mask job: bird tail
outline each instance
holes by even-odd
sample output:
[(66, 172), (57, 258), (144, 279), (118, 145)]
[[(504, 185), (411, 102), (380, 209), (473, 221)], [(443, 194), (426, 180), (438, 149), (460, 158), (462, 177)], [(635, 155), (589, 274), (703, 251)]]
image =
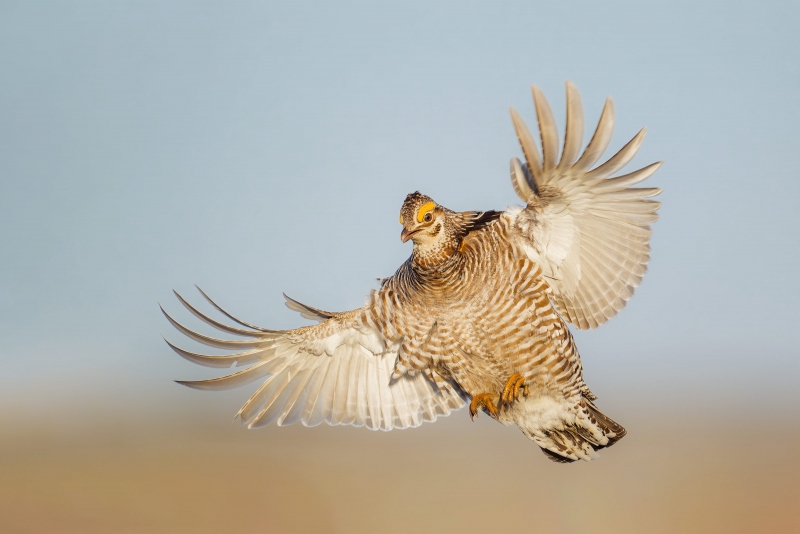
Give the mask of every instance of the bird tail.
[(550, 410), (545, 411), (534, 409), (526, 419), (517, 423), (524, 434), (540, 446), (543, 452), (550, 460), (560, 463), (570, 463), (580, 459), (588, 461), (598, 457), (598, 450), (609, 447), (626, 435), (626, 429), (601, 412), (589, 399), (582, 397), (578, 405), (577, 414), (569, 421)]

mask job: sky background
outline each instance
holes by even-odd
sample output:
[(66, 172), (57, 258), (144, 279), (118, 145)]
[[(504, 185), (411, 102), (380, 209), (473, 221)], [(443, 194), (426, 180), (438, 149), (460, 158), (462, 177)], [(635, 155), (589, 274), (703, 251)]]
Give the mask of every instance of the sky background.
[[(800, 5), (790, 2), (345, 2), (0, 2), (0, 417), (8, 433), (18, 428), (58, 428), (57, 436), (141, 424), (177, 425), (189, 419), (238, 433), (228, 422), (251, 390), (210, 393), (183, 389), (171, 380), (209, 378), (217, 374), (179, 359), (160, 338), (182, 341), (158, 311), (159, 302), (183, 322), (198, 326), (170, 293), (176, 288), (194, 303), (203, 304), (194, 283), (239, 317), (273, 329), (308, 324), (284, 306), (281, 292), (322, 309), (343, 310), (360, 306), (377, 279), (391, 274), (409, 256), (411, 245), (400, 243), (397, 213), (406, 194), (418, 189), (453, 210), (501, 209), (519, 203), (508, 178), (508, 159), (520, 154), (507, 109), (514, 106), (532, 128), (535, 123), (530, 84), (543, 88), (563, 133), (564, 82), (571, 79), (581, 92), (589, 137), (607, 95), (616, 101), (617, 121), (609, 156), (646, 125), (648, 137), (629, 170), (662, 160), (666, 163), (647, 184), (664, 188), (649, 272), (627, 308), (600, 330), (576, 334), (588, 382), (603, 410), (619, 421), (645, 421), (653, 427), (681, 425), (684, 418), (705, 429), (723, 425), (740, 428), (768, 420), (796, 430), (800, 400), (797, 265), (800, 260), (797, 159), (800, 148), (800, 42), (797, 35)], [(419, 436), (483, 435), (491, 426), (471, 426), (464, 412)], [(264, 447), (285, 430), (298, 440), (326, 440), (325, 430), (271, 428), (254, 434)], [(783, 437), (777, 449), (798, 451), (798, 440)], [(347, 433), (358, 442), (368, 431)]]

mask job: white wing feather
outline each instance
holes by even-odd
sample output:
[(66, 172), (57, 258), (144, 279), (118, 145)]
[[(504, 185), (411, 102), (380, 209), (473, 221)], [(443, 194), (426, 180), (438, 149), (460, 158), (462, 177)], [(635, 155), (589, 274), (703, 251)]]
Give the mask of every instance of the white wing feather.
[[(263, 383), (242, 407), (237, 415), (251, 428), (263, 427), (275, 421), (279, 426), (301, 421), (306, 427), (321, 424), (365, 426), (374, 430), (387, 430), (414, 427), (460, 408), (465, 404), (464, 399), (454, 390), (439, 389), (421, 373), (391, 379), (400, 345), (390, 343), (376, 330), (358, 321), (358, 311), (340, 313), (318, 325), (285, 331), (257, 329), (224, 311), (203, 293), (210, 302), (231, 319), (251, 330), (245, 330), (224, 324), (205, 315), (176, 294), (182, 304), (196, 316), (219, 330), (252, 338), (245, 341), (230, 341), (213, 338), (193, 331), (180, 324), (164, 311), (166, 318), (181, 332), (200, 343), (223, 349), (250, 349), (236, 354), (210, 356), (189, 352), (167, 342), (180, 356), (200, 365), (229, 368), (233, 365), (250, 365), (243, 370), (217, 379), (179, 382), (195, 389), (230, 389), (261, 379)], [(327, 313), (290, 301), (296, 308), (311, 309), (321, 315)]]
[(607, 100), (594, 135), (582, 155), (578, 157), (584, 127), (580, 98), (573, 84), (568, 82), (566, 132), (561, 160), (556, 165), (558, 135), (549, 105), (538, 88), (532, 88), (542, 142), (542, 158), (531, 134), (518, 114), (512, 108), (511, 117), (526, 160), (525, 166), (515, 158), (511, 162), (512, 186), (528, 207), (508, 210), (523, 248), (531, 259), (539, 263), (551, 286), (553, 302), (565, 319), (582, 329), (594, 328), (606, 322), (625, 306), (644, 275), (649, 258), (650, 224), (656, 221), (660, 203), (648, 199), (659, 194), (660, 188), (631, 188), (651, 175), (661, 166), (660, 162), (619, 177), (609, 178), (630, 162), (643, 141), (645, 130), (641, 130), (632, 140), (606, 162), (591, 170), (608, 146), (613, 128), (614, 115), (613, 102)]

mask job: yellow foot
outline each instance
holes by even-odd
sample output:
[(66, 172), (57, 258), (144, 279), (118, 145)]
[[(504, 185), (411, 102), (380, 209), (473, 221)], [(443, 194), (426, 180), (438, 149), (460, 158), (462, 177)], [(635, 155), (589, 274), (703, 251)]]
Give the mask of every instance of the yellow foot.
[(488, 393), (481, 393), (474, 396), (472, 399), (469, 410), (470, 416), (473, 421), (480, 407), (488, 411), (489, 415), (495, 418), (499, 415), (499, 410), (492, 401), (492, 395)]
[(520, 394), (527, 396), (528, 394), (528, 386), (524, 384), (525, 379), (520, 373), (514, 373), (508, 380), (501, 394), (498, 408), (509, 407), (519, 398)]

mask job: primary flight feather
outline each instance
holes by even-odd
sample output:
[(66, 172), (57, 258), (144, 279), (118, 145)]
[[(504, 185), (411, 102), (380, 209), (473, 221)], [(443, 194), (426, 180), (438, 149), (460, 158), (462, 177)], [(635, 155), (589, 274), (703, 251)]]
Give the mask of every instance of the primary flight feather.
[(567, 83), (566, 129), (560, 159), (558, 135), (550, 107), (538, 87), (532, 88), (541, 141), (541, 151), (519, 115), (512, 108), (511, 117), (526, 161), (511, 159), (511, 182), (526, 207), (512, 207), (503, 212), (453, 212), (418, 191), (407, 196), (400, 211), (401, 241), (413, 241), (412, 254), (393, 276), (383, 279), (364, 307), (346, 312), (326, 312), (285, 297), (287, 306), (319, 324), (291, 330), (271, 330), (251, 325), (231, 315), (200, 291), (213, 306), (239, 326), (234, 327), (207, 316), (176, 293), (180, 302), (199, 319), (239, 340), (219, 339), (194, 332), (163, 312), (177, 330), (202, 344), (238, 352), (221, 356), (197, 354), (167, 343), (181, 356), (200, 365), (224, 368), (245, 366), (242, 370), (211, 380), (180, 382), (195, 389), (227, 389), (260, 380), (261, 385), (236, 414), (252, 429), (270, 424), (346, 424), (384, 430), (414, 427), (469, 404), (470, 417), (482, 410), (503, 424), (515, 424), (555, 462), (589, 460), (624, 436), (626, 429), (599, 411), (583, 378), (580, 357), (566, 322), (584, 330), (602, 325), (623, 308), (642, 279), (649, 259), (651, 224), (657, 220), (658, 202), (651, 200), (661, 189), (632, 187), (655, 173), (660, 162), (621, 176), (611, 177), (631, 161), (644, 138), (644, 129), (606, 162), (593, 168), (610, 143), (614, 117), (613, 103), (607, 100), (592, 139), (581, 154), (584, 125), (579, 95), (572, 83)]

